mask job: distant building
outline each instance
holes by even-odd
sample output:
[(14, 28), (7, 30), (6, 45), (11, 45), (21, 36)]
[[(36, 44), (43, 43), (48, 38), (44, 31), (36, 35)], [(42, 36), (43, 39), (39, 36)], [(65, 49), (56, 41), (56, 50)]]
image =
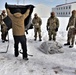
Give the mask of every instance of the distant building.
[[(49, 17), (50, 14), (49, 13), (51, 10), (52, 9), (44, 4), (38, 4), (38, 6), (37, 4), (35, 9), (34, 7), (33, 16), (35, 12), (36, 13), (41, 17), (44, 18)], [(45, 11), (45, 9), (46, 9), (46, 10)]]
[(52, 11), (54, 11), (56, 15), (56, 16), (61, 17), (69, 17), (71, 14), (72, 10), (76, 10), (76, 2), (72, 2), (70, 3), (69, 3), (58, 5), (54, 8), (52, 8)]

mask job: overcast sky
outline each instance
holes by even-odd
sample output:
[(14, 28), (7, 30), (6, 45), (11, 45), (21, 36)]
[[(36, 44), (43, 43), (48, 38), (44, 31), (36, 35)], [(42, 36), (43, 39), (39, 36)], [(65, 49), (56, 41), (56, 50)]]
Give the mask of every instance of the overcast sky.
[[(33, 12), (33, 16), (34, 14), (35, 13), (39, 13), (37, 14), (41, 17), (48, 17), (49, 16), (52, 9), (51, 8), (56, 6), (62, 4), (66, 3), (66, 2), (67, 1), (68, 4), (70, 2), (76, 2), (76, 0), (22, 0), (18, 0), (19, 2), (17, 4), (17, 0), (5, 0), (0, 0), (0, 10), (3, 10), (5, 9), (5, 3), (7, 2), (9, 4), (15, 4), (15, 5), (19, 4), (20, 5), (25, 4), (26, 5), (31, 4), (35, 6), (35, 8)], [(46, 12), (44, 11), (47, 10)], [(0, 12), (1, 14), (1, 11)]]
[[(63, 4), (67, 1), (68, 2), (72, 2), (76, 1), (76, 0), (25, 0), (23, 1), (24, 0), (19, 0), (19, 4), (34, 4), (35, 5), (39, 4), (43, 4), (50, 7), (53, 7), (60, 4)], [(4, 9), (5, 2), (7, 2), (9, 4), (17, 4), (17, 0), (0, 0), (0, 9)]]

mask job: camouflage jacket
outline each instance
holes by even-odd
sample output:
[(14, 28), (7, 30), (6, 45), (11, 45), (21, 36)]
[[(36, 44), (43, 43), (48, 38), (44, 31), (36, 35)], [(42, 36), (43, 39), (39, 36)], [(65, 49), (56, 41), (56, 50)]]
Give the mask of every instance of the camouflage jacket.
[(0, 26), (2, 22), (2, 15), (0, 15)]
[(59, 27), (59, 22), (58, 18), (54, 17), (55, 18), (49, 17), (49, 19), (47, 21), (47, 26), (49, 30), (54, 30)]
[(69, 19), (68, 26), (67, 24), (67, 29), (70, 28), (76, 28), (76, 17), (71, 16)]
[(1, 31), (2, 32), (7, 32), (7, 27), (3, 20), (7, 15), (5, 13), (4, 17), (1, 13), (0, 18), (0, 25), (2, 26)]
[(32, 22), (34, 27), (36, 28), (40, 28), (40, 27), (42, 23), (42, 21), (40, 17), (37, 17), (37, 19), (35, 18), (33, 18)]

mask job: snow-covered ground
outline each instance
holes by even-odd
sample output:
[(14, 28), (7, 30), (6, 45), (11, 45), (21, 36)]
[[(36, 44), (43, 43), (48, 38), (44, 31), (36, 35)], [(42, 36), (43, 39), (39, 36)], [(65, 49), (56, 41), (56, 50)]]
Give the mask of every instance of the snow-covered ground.
[[(57, 36), (57, 43), (58, 41), (61, 45), (62, 44), (64, 53), (52, 54), (45, 54), (43, 53), (39, 50), (38, 49), (40, 46), (44, 41), (48, 41), (48, 34), (46, 28), (46, 26), (47, 18), (43, 18), (42, 21), (43, 21), (42, 28), (42, 40), (44, 40), (40, 42), (37, 40), (38, 41), (34, 41), (34, 33), (33, 29), (31, 30), (29, 30), (29, 34), (27, 36), (27, 40), (28, 54), (32, 54), (33, 56), (34, 57), (29, 56), (29, 60), (27, 61), (26, 61), (22, 59), (22, 55), (20, 53), (19, 57), (15, 58), (17, 57), (14, 57), (14, 51), (13, 44), (14, 44), (12, 35), (12, 31), (10, 29), (9, 34), (9, 41), (10, 39), (9, 44), (10, 44), (9, 47), (8, 52), (4, 54), (0, 54), (0, 75), (76, 75), (76, 46), (72, 47), (74, 48), (69, 48), (67, 45), (65, 48), (64, 43), (66, 42), (67, 36), (66, 28), (68, 21), (69, 18), (60, 18), (59, 16), (60, 25), (59, 30)], [(6, 50), (6, 46), (8, 45), (7, 41), (6, 43), (2, 43), (0, 39), (0, 51), (4, 51)], [(20, 47), (19, 48), (20, 50)]]

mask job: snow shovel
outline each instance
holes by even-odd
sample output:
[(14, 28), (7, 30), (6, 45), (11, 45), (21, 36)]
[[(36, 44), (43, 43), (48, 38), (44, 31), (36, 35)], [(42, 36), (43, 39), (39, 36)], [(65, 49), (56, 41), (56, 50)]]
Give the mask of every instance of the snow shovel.
[[(19, 49), (19, 53), (23, 54), (24, 53), (20, 50)], [(33, 57), (33, 55), (27, 54), (29, 56)]]
[(6, 51), (0, 52), (1, 53), (7, 53), (8, 52), (9, 44), (9, 32), (8, 35), (8, 43)]

